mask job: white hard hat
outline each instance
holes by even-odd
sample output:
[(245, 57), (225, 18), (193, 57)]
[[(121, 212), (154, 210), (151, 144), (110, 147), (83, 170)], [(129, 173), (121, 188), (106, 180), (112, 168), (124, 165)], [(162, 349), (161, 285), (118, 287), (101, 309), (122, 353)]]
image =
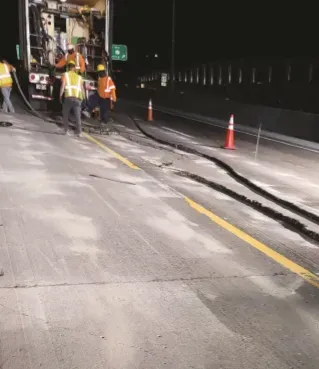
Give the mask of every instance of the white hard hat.
[(70, 44), (68, 44), (67, 47), (68, 50), (73, 50), (74, 49), (74, 45)]

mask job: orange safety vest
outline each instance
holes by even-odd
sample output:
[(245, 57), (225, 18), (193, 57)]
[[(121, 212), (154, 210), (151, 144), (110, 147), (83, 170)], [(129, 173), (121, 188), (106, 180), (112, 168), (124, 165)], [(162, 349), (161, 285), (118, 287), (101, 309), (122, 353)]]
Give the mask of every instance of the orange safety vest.
[(62, 68), (70, 61), (74, 61), (76, 65), (76, 71), (79, 72), (85, 72), (85, 63), (82, 56), (79, 52), (75, 52), (72, 54), (67, 54), (62, 58), (60, 60), (56, 65), (57, 68)]
[(111, 99), (112, 101), (116, 101), (116, 95), (115, 91), (116, 89), (115, 85), (113, 81), (110, 76), (104, 76), (106, 77), (99, 78), (98, 81), (98, 93), (101, 98), (107, 99)]
[(0, 63), (0, 87), (12, 87), (13, 81), (10, 72), (10, 67), (5, 63)]

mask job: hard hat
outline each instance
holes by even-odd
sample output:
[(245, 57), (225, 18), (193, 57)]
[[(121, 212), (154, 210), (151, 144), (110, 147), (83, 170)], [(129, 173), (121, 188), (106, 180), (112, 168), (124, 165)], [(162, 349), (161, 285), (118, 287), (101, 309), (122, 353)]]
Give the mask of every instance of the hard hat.
[(105, 71), (105, 66), (101, 64), (97, 66), (97, 72), (104, 71)]
[(67, 47), (68, 50), (73, 50), (74, 49), (74, 45), (70, 44), (68, 44)]
[(67, 64), (70, 65), (75, 66), (76, 65), (74, 61), (72, 60), (70, 60), (70, 62), (69, 60)]

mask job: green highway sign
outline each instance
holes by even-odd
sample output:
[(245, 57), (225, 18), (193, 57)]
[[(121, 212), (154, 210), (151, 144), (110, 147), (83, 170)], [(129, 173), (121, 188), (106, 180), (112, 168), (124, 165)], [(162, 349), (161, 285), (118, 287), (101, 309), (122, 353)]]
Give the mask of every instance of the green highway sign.
[(123, 45), (112, 45), (112, 60), (119, 61), (127, 61), (128, 57), (127, 48), (127, 46)]

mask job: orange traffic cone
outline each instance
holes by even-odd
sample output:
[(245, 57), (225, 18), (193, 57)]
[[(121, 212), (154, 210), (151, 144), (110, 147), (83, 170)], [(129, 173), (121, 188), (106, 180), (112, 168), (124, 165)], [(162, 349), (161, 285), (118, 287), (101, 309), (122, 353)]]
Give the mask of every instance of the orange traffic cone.
[(153, 112), (152, 105), (152, 101), (150, 98), (148, 108), (148, 119), (146, 120), (150, 121), (153, 121)]
[(235, 150), (234, 127), (234, 116), (233, 113), (230, 117), (228, 129), (227, 129), (225, 142), (224, 149)]

